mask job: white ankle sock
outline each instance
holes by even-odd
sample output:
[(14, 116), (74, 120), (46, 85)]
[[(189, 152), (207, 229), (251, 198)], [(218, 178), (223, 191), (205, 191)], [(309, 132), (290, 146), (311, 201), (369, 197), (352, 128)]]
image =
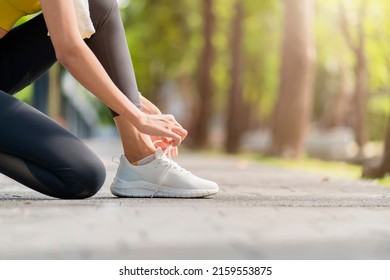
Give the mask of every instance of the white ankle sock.
[(138, 166), (145, 165), (151, 162), (155, 159), (155, 155), (153, 154), (151, 155), (150, 155), (144, 158), (132, 163), (133, 165)]

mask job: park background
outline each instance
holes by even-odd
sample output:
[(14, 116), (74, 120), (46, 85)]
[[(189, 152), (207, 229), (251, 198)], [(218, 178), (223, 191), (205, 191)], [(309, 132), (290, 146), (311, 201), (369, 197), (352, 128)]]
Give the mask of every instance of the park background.
[[(120, 4), (125, 30), (135, 69), (139, 90), (165, 113), (171, 113), (191, 132), (182, 149), (216, 153), (238, 154), (245, 159), (253, 159), (276, 165), (354, 177), (384, 178), (380, 182), (389, 185), (390, 179), (385, 174), (390, 171), (390, 30), (390, 2), (383, 0), (322, 1), (318, 0), (179, 0), (120, 0)], [(75, 81), (57, 64), (49, 73), (32, 86), (19, 93), (18, 97), (45, 112), (80, 137), (111, 137), (116, 135), (109, 111)]]

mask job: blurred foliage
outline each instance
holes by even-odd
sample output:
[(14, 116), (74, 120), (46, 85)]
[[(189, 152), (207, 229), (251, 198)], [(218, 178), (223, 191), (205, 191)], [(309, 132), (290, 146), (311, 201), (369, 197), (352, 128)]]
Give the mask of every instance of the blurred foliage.
[[(122, 11), (128, 40), (135, 66), (140, 90), (152, 100), (156, 100), (159, 88), (164, 81), (186, 76), (191, 78), (192, 91), (195, 91), (197, 61), (202, 45), (202, 10), (201, 1), (184, 0), (180, 1), (168, 0), (161, 1), (155, 0), (123, 0), (124, 7)], [(255, 106), (259, 119), (263, 124), (268, 122), (278, 90), (281, 40), (282, 35), (283, 9), (281, 2), (272, 0), (252, 1), (243, 1), (245, 8), (244, 35), (244, 99)], [(346, 73), (346, 81), (349, 94), (353, 91), (353, 70), (354, 58), (343, 37), (340, 26), (340, 2), (347, 8), (347, 15), (352, 24), (351, 30), (352, 40), (356, 39), (354, 27), (360, 1), (347, 1), (335, 0), (325, 1), (317, 0), (315, 25), (317, 52), (317, 76), (313, 115), (314, 122), (324, 113), (325, 105), (336, 93), (340, 86), (340, 72), (343, 67)], [(390, 2), (383, 0), (368, 1), (367, 15), (364, 24), (366, 36), (365, 50), (367, 54), (369, 78), (368, 88), (370, 99), (367, 106), (370, 123), (369, 134), (371, 139), (383, 139), (386, 116), (389, 112), (390, 104), (389, 90), (390, 86), (389, 58), (390, 50), (390, 20), (388, 16), (390, 9)], [(229, 71), (230, 67), (229, 47), (230, 23), (234, 13), (234, 0), (215, 0), (213, 4), (216, 23), (213, 42), (216, 50), (216, 60), (212, 70), (216, 96), (214, 107), (216, 111), (223, 114), (226, 107), (227, 93), (230, 83)]]
[[(178, 81), (183, 78), (188, 79), (187, 86), (196, 98), (198, 60), (203, 44), (202, 0), (119, 0), (127, 38), (137, 76), (140, 92), (156, 103), (161, 86), (167, 81)], [(249, 0), (241, 0), (245, 10), (243, 47), (244, 53), (244, 100), (252, 105), (259, 123), (268, 124), (278, 91), (283, 15), (282, 1), (270, 0), (253, 1)], [(354, 56), (347, 46), (340, 27), (340, 2), (345, 6), (351, 25), (352, 40), (356, 40), (357, 34), (355, 28), (360, 0), (314, 0), (316, 5), (315, 29), (317, 52), (317, 64), (315, 94), (313, 112), (313, 122), (317, 122), (325, 112), (327, 103), (334, 98), (340, 88), (340, 72), (345, 71), (345, 82), (350, 96), (354, 85)], [(368, 58), (368, 92), (367, 111), (369, 126), (369, 139), (374, 140), (383, 139), (387, 118), (390, 113), (390, 73), (389, 69), (390, 47), (390, 2), (386, 0), (368, 0), (364, 28), (366, 39), (365, 51)], [(215, 92), (214, 107), (215, 113), (224, 118), (227, 105), (227, 94), (231, 80), (229, 71), (231, 66), (230, 47), (231, 21), (234, 15), (234, 5), (236, 0), (213, 0), (213, 10), (216, 22), (213, 40), (216, 56), (212, 71)], [(26, 89), (19, 96), (29, 102), (30, 89)], [(105, 120), (111, 119), (108, 110), (102, 108), (101, 113)]]
[[(151, 0), (132, 0), (127, 2), (127, 6), (122, 10), (129, 46), (131, 50), (139, 86), (142, 92), (148, 97), (155, 101), (158, 89), (163, 81), (183, 77), (193, 78), (191, 86), (195, 88), (198, 58), (203, 45), (202, 28), (202, 8), (201, 1), (184, 0), (180, 1), (168, 0), (161, 1)], [(245, 56), (245, 71), (244, 75), (245, 87), (245, 98), (249, 102), (258, 104), (259, 116), (268, 117), (273, 105), (278, 79), (277, 73), (279, 65), (279, 43), (281, 35), (279, 30), (281, 23), (281, 6), (280, 2), (272, 0), (262, 1), (244, 1), (245, 12), (246, 16), (244, 24), (245, 34), (244, 44)], [(216, 51), (216, 59), (212, 70), (216, 96), (216, 100), (214, 100), (215, 110), (222, 112), (226, 109), (227, 92), (230, 85), (229, 71), (230, 67), (229, 47), (230, 23), (234, 13), (234, 0), (214, 0), (213, 5), (216, 24), (213, 41), (213, 45)]]
[(368, 129), (368, 135), (370, 136), (370, 140), (382, 141), (386, 132), (387, 126), (387, 118), (390, 114), (390, 101), (389, 96), (384, 94), (380, 95), (379, 94), (370, 98), (368, 105), (368, 118), (367, 120), (369, 124)]
[(32, 86), (29, 86), (18, 92), (18, 99), (19, 99), (31, 105), (32, 103)]
[(201, 37), (199, 33), (201, 26), (201, 19), (199, 13), (186, 13), (183, 11), (199, 11), (200, 8), (199, 1), (180, 1), (168, 0), (164, 1), (147, 0), (143, 1), (130, 1), (129, 6), (123, 10), (124, 17), (124, 23), (129, 46), (131, 50), (133, 61), (136, 71), (138, 84), (142, 93), (152, 99), (156, 99), (155, 95), (162, 83), (167, 80), (178, 78), (180, 74), (183, 75), (194, 73), (198, 54), (201, 46)]

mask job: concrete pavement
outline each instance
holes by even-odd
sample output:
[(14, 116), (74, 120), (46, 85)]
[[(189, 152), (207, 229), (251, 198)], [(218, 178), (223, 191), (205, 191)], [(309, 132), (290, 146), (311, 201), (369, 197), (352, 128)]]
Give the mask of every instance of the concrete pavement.
[(3, 177), (0, 178), (0, 259), (390, 259), (390, 189), (369, 181), (347, 180), (275, 168), (253, 162), (248, 162), (229, 157), (207, 156), (196, 154), (182, 154), (178, 160), (181, 165), (198, 175), (217, 181), (221, 188), (219, 195), (206, 199), (117, 199), (110, 194), (109, 187), (117, 166), (112, 160), (112, 156), (121, 154), (119, 142), (105, 141), (91, 141), (90, 145), (101, 157), (107, 166), (108, 176), (103, 189), (93, 198), (81, 201), (64, 201), (49, 198), (29, 190)]

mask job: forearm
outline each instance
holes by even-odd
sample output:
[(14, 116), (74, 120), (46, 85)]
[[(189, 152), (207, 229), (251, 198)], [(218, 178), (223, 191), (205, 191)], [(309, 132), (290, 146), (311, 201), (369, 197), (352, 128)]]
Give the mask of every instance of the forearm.
[(82, 39), (79, 33), (76, 16), (73, 4), (73, 1), (63, 0), (40, 0), (43, 13), (56, 54), (59, 61), (81, 84), (100, 99), (105, 104), (118, 114), (123, 116), (136, 125), (140, 125), (139, 120), (143, 114), (114, 84), (97, 58)]
[(138, 119), (140, 114), (139, 109), (117, 88), (91, 50), (82, 42), (75, 47), (62, 53), (57, 54), (59, 61), (82, 85), (100, 99), (105, 104), (120, 115), (125, 115), (129, 121), (134, 121)]

